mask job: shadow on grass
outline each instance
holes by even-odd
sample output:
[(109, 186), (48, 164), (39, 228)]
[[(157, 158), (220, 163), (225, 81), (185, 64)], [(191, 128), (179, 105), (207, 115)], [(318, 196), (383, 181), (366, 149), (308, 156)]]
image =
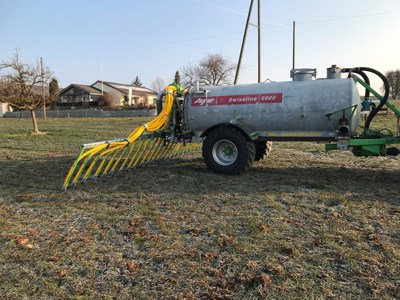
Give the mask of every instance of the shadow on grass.
[(377, 170), (373, 168), (339, 167), (308, 167), (304, 165), (296, 167), (269, 167), (265, 165), (257, 165), (241, 176), (232, 176), (216, 174), (207, 169), (200, 158), (178, 159), (164, 161), (109, 175), (72, 186), (64, 193), (62, 189), (63, 182), (73, 159), (69, 158), (59, 159), (9, 160), (0, 163), (0, 195), (12, 201), (27, 201), (38, 197), (20, 197), (25, 194), (33, 194), (45, 196), (56, 195), (57, 199), (68, 199), (68, 194), (82, 192), (97, 195), (141, 192), (155, 195), (173, 193), (182, 193), (193, 197), (213, 193), (228, 193), (232, 194), (245, 193), (251, 195), (274, 193), (319, 193), (324, 192), (341, 194), (348, 193), (363, 194), (375, 199), (396, 204), (400, 203), (399, 195), (395, 189), (400, 183), (399, 170)]

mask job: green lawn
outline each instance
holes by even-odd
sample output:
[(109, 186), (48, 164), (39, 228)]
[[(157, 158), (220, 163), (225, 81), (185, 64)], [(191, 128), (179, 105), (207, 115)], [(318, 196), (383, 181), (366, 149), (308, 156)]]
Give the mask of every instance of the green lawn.
[[(322, 144), (306, 143), (276, 143), (268, 159), (255, 163), (250, 171), (241, 176), (221, 176), (207, 170), (198, 153), (89, 181), (63, 192), (61, 188), (64, 178), (77, 155), (81, 144), (91, 142), (127, 136), (134, 127), (148, 119), (55, 119), (39, 120), (39, 128), (48, 134), (36, 136), (29, 134), (32, 122), (28, 119), (0, 119), (0, 299), (270, 299), (396, 299), (400, 293), (400, 159), (395, 157), (357, 158), (349, 152), (324, 153)], [(396, 121), (393, 115), (380, 114), (373, 125), (395, 129)]]

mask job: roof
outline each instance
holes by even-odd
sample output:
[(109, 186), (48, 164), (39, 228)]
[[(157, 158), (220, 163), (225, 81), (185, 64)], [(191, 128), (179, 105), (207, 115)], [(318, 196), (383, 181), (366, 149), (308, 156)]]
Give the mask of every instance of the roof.
[(94, 87), (88, 85), (76, 84), (70, 84), (69, 86), (61, 90), (60, 94), (64, 92), (73, 87), (76, 88), (77, 88), (86, 92), (89, 94), (96, 95), (101, 95), (102, 93), (102, 91)]
[(123, 93), (128, 94), (130, 89), (133, 91), (131, 92), (143, 93), (158, 94), (155, 91), (145, 87), (141, 87), (129, 84), (118, 83), (105, 81), (97, 80), (96, 82), (92, 84), (92, 86), (96, 84), (97, 83), (102, 82), (103, 84), (113, 88)]

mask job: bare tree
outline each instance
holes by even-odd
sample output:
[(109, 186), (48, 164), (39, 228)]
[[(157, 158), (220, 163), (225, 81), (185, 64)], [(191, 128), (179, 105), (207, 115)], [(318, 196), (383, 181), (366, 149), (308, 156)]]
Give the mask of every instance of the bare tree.
[(192, 84), (195, 80), (199, 80), (200, 83), (204, 85), (215, 85), (232, 84), (233, 74), (236, 69), (236, 65), (234, 64), (228, 59), (224, 57), (220, 54), (209, 54), (208, 56), (200, 60), (196, 66), (190, 65), (182, 69), (183, 78), (183, 82), (187, 84)]
[(99, 97), (99, 102), (102, 106), (111, 108), (115, 108), (120, 106), (121, 105), (118, 93), (114, 92), (107, 92), (109, 93), (104, 93), (103, 95)]
[(153, 82), (151, 86), (153, 90), (158, 92), (162, 90), (166, 87), (166, 83), (165, 82), (161, 77), (157, 77)]
[(196, 67), (191, 64), (187, 65), (189, 66), (182, 67), (184, 68), (181, 71), (182, 75), (181, 80), (185, 86), (190, 84), (190, 85), (194, 83), (194, 81), (198, 80), (197, 72)]
[(39, 133), (35, 112), (35, 108), (42, 104), (43, 98), (40, 91), (40, 87), (42, 83), (46, 84), (52, 74), (49, 68), (47, 67), (42, 70), (39, 66), (34, 67), (20, 62), (18, 53), (18, 49), (12, 59), (8, 62), (0, 63), (0, 79), (2, 83), (0, 87), (0, 102), (7, 103), (11, 106), (20, 110), (30, 110), (33, 124), (33, 133)]
[(397, 99), (400, 93), (400, 69), (396, 69), (398, 70), (390, 71), (389, 71), (385, 74), (387, 79), (388, 79), (389, 84), (390, 92), (391, 95), (394, 100), (398, 100)]

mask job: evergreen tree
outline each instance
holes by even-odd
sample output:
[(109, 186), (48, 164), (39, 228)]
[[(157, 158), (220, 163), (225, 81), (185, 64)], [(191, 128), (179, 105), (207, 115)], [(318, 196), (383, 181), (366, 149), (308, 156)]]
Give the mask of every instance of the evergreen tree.
[(138, 76), (137, 75), (135, 79), (132, 83), (132, 85), (139, 87), (141, 87), (142, 86), (142, 82), (140, 80)]
[(57, 104), (59, 96), (59, 91), (60, 91), (57, 79), (53, 77), (49, 84), (49, 97), (50, 105), (54, 105)]
[(181, 84), (181, 81), (179, 71), (176, 71), (174, 81), (176, 84)]

